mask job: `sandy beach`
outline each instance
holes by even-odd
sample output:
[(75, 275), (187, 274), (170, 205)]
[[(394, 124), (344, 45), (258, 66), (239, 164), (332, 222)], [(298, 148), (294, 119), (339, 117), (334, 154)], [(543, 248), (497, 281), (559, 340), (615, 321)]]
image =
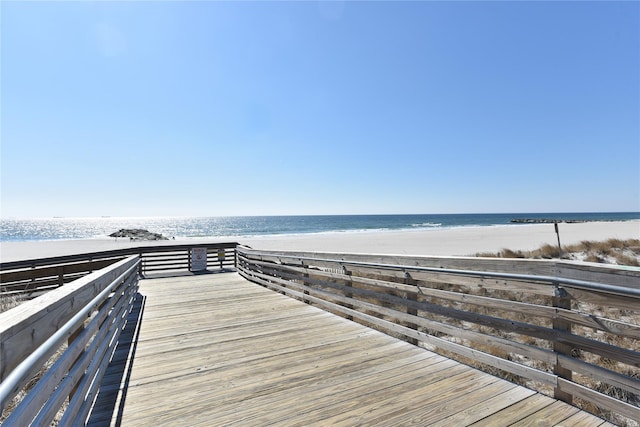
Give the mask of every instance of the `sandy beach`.
[[(485, 227), (467, 227), (425, 230), (391, 231), (336, 232), (316, 234), (199, 239), (189, 238), (164, 241), (131, 241), (124, 239), (94, 239), (27, 242), (0, 242), (0, 261), (4, 262), (109, 250), (131, 247), (213, 242), (237, 242), (258, 249), (395, 254), (458, 256), (474, 255), (479, 252), (496, 252), (505, 248), (516, 250), (533, 250), (545, 244), (558, 245), (553, 224), (528, 224)], [(611, 222), (561, 223), (559, 227), (561, 244), (566, 245), (586, 240), (595, 240), (640, 238), (640, 221)]]

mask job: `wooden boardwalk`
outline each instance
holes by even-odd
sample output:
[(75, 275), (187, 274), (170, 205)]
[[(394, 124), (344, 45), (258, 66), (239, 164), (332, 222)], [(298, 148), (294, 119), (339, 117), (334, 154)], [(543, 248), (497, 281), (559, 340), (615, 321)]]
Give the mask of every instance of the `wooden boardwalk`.
[(374, 425), (473, 426), (527, 425), (600, 426), (612, 425), (574, 407), (487, 374), (246, 281), (235, 272), (142, 280), (140, 290), (140, 303), (130, 318), (139, 317), (138, 328), (128, 327), (103, 383), (89, 425), (156, 426)]

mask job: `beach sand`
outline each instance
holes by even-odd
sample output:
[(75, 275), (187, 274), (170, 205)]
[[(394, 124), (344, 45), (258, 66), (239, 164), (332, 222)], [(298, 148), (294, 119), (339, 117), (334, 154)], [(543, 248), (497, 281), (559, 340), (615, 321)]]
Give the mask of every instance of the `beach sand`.
[[(4, 262), (109, 250), (133, 247), (218, 242), (236, 242), (258, 249), (334, 252), (452, 256), (472, 256), (479, 252), (496, 252), (506, 248), (513, 250), (533, 250), (545, 244), (558, 245), (553, 224), (527, 224), (484, 227), (465, 227), (445, 229), (390, 231), (341, 232), (301, 235), (242, 237), (218, 239), (180, 239), (165, 241), (131, 241), (124, 239), (94, 239), (27, 242), (0, 242), (0, 261)], [(594, 222), (567, 224), (559, 224), (561, 245), (567, 245), (586, 240), (600, 241), (615, 238), (623, 239), (640, 238), (640, 220), (619, 222)]]

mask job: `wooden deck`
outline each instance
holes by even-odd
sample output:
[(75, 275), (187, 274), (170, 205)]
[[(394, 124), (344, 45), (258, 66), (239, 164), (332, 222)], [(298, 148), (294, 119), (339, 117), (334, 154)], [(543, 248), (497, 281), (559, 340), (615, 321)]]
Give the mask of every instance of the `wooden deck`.
[(406, 425), (477, 426), (522, 425), (604, 426), (611, 424), (569, 405), (484, 373), (246, 281), (236, 273), (224, 273), (141, 280), (139, 304), (131, 317), (138, 328), (128, 327), (103, 383), (90, 425), (156, 426), (271, 425)]

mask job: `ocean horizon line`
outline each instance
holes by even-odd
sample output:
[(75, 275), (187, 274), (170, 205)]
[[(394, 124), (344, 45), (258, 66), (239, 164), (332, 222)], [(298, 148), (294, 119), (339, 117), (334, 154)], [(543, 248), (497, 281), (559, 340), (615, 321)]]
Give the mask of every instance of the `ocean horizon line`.
[[(26, 219), (0, 219), (0, 241), (38, 241), (57, 240), (102, 239), (121, 229), (144, 229), (171, 239), (209, 239), (253, 237), (260, 236), (305, 235), (326, 233), (398, 231), (415, 230), (432, 230), (465, 227), (482, 227), (508, 225), (521, 227), (542, 221), (556, 220), (560, 222), (621, 221), (640, 219), (640, 212), (550, 213), (525, 213), (466, 214), (422, 214), (318, 215), (203, 217), (109, 217)], [(513, 223), (519, 219), (526, 219), (525, 223)]]
[(507, 212), (461, 212), (439, 213), (360, 213), (336, 214), (332, 213), (318, 214), (247, 214), (225, 215), (184, 215), (180, 214), (172, 215), (117, 215), (75, 216), (10, 216), (0, 218), (0, 221), (25, 220), (56, 220), (63, 219), (78, 220), (89, 219), (93, 220), (106, 219), (160, 219), (215, 218), (251, 218), (274, 217), (352, 217), (369, 216), (373, 217), (394, 216), (412, 216), (469, 215), (577, 215), (611, 214), (623, 214), (636, 215), (640, 216), (640, 211), (546, 211), (526, 212), (511, 211)]

